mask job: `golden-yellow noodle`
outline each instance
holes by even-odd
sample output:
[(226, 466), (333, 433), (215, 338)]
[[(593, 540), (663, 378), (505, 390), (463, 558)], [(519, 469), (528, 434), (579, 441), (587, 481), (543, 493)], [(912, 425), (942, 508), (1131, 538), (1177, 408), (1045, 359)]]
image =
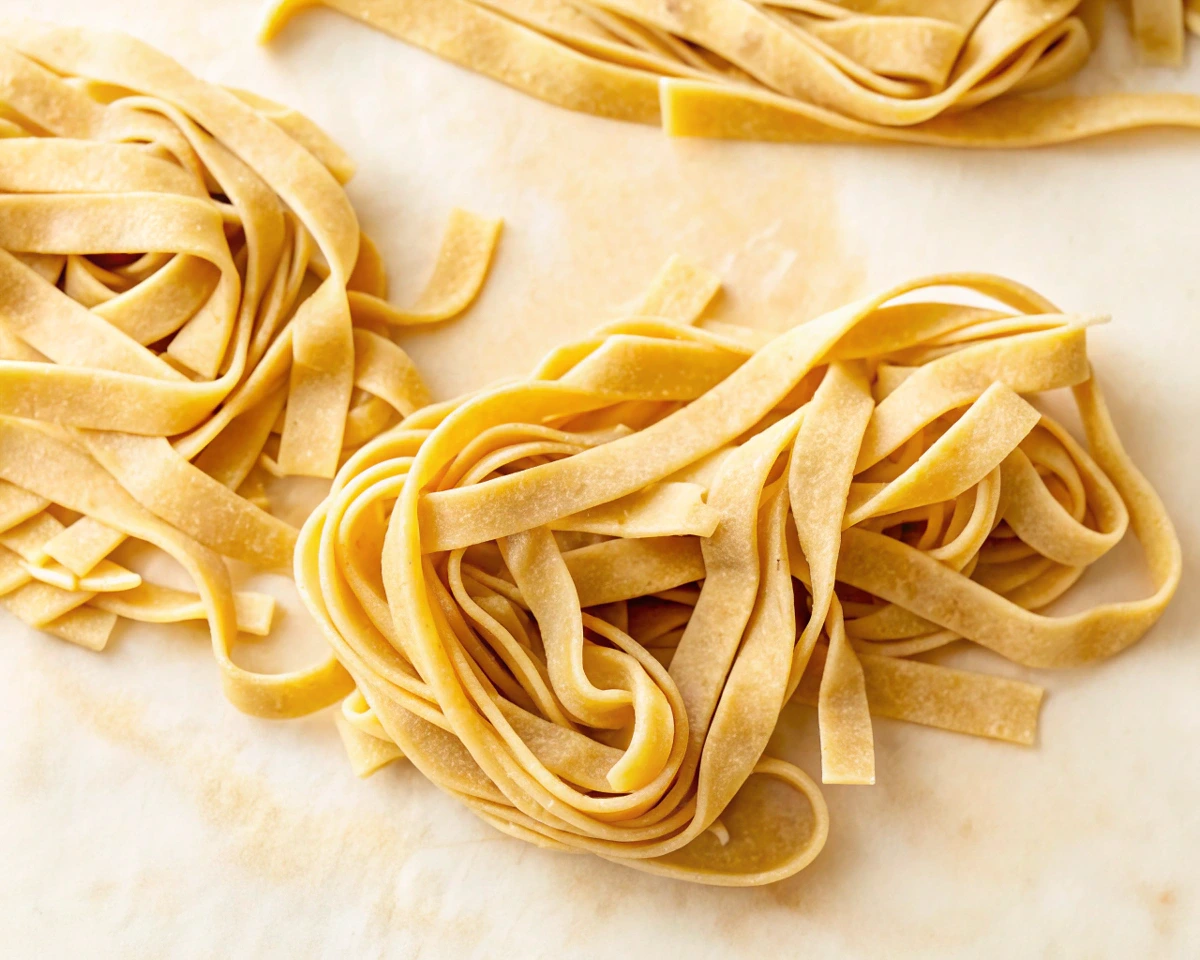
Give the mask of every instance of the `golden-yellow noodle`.
[[(1104, 22), (1102, 0), (271, 0), (259, 35), (266, 42), (298, 10), (321, 4), (546, 101), (575, 110), (623, 120), (661, 124), (670, 135), (794, 141), (907, 142), (966, 147), (1025, 147), (1075, 140), (1120, 130), (1153, 126), (1200, 127), (1200, 96), (1177, 94), (1029, 97), (1079, 71), (1097, 42)], [(1177, 65), (1183, 57), (1185, 29), (1200, 30), (1200, 16), (1182, 0), (1131, 0), (1131, 27), (1144, 60)]]
[[(500, 224), (455, 211), (432, 280), (412, 311), (387, 304), (381, 256), (361, 232), (342, 185), (353, 171), (348, 158), (322, 131), (301, 115), (257, 96), (205, 83), (153, 48), (125, 36), (25, 23), (0, 28), (0, 543), (0, 604), (30, 624), (93, 649), (103, 648), (118, 617), (160, 622), (207, 618), (228, 695), (244, 710), (269, 715), (302, 713), (333, 702), (350, 684), (334, 659), (293, 675), (262, 676), (238, 668), (228, 657), (238, 630), (264, 635), (273, 615), (270, 597), (232, 594), (224, 557), (265, 569), (290, 570), (297, 530), (270, 513), (263, 482), (271, 475), (331, 476), (352, 450), (428, 402), (428, 394), (409, 358), (390, 337), (392, 327), (442, 320), (464, 309), (483, 282)], [(177, 558), (197, 581), (198, 595), (149, 584), (108, 557), (128, 537), (145, 540)]]
[[(421, 410), (353, 455), (301, 533), (295, 559), (300, 593), (357, 686), (337, 718), (353, 764), (362, 776), (401, 756), (498, 830), (545, 847), (590, 853), (645, 871), (711, 884), (758, 885), (792, 875), (816, 857), (826, 838), (827, 814), (819, 789), (803, 771), (765, 752), (783, 706), (792, 696), (817, 706), (824, 782), (874, 783), (872, 714), (1025, 744), (1033, 743), (1042, 691), (1032, 684), (925, 663), (913, 656), (964, 639), (1028, 667), (1070, 666), (1107, 658), (1138, 640), (1160, 615), (1180, 582), (1181, 549), (1161, 501), (1125, 455), (1085, 352), (1090, 318), (1064, 314), (1035, 292), (999, 277), (969, 274), (929, 277), (857, 301), (763, 342), (748, 329), (692, 325), (717, 287), (710, 276), (673, 260), (637, 315), (551, 352), (529, 378)], [(1155, 588), (1148, 599), (1101, 604), (1065, 617), (1042, 612), (1124, 536), (1129, 526), (1142, 545)], [(1087, 441), (1083, 445), (1029, 398), (1064, 387), (1073, 391)]]

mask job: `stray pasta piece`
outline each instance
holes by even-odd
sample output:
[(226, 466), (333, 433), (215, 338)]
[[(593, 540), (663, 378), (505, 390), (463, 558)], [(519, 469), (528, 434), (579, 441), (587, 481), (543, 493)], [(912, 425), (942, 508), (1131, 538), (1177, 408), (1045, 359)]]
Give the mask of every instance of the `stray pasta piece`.
[[(1200, 127), (1200, 96), (1179, 94), (1029, 97), (1076, 73), (1088, 59), (1103, 27), (1103, 0), (968, 0), (952, 3), (921, 0), (271, 0), (259, 36), (268, 42), (295, 12), (314, 5), (325, 5), (431, 52), (558, 106), (612, 118), (660, 125), (672, 136), (823, 142), (904, 142), (966, 147), (1025, 147), (1072, 141), (1121, 130), (1155, 126)], [(1130, 28), (1145, 61), (1171, 65), (1182, 61), (1185, 30), (1200, 31), (1200, 16), (1182, 0), (1131, 0)]]
[[(792, 698), (816, 706), (824, 782), (874, 783), (873, 715), (1021, 744), (1034, 742), (1042, 690), (1033, 684), (922, 662), (915, 655), (966, 640), (1026, 667), (1062, 667), (1102, 660), (1136, 642), (1162, 613), (1180, 581), (1181, 548), (1160, 500), (1121, 447), (1089, 363), (1085, 343), (1092, 318), (1063, 313), (1037, 293), (1000, 277), (963, 273), (919, 279), (842, 307), (760, 344), (749, 331), (693, 325), (717, 285), (703, 272), (672, 260), (645, 301), (648, 314), (614, 322), (546, 357), (529, 378), (424, 409), (355, 453), (301, 533), (295, 559), (300, 593), (356, 685), (337, 720), (360, 776), (401, 757), (495, 828), (543, 847), (591, 853), (637, 869), (708, 884), (757, 885), (785, 878), (810, 863), (825, 842), (829, 817), (818, 786), (801, 769), (767, 752), (782, 709)], [(1057, 616), (1042, 612), (1130, 529), (1143, 547), (1155, 588), (1150, 597)], [(1081, 443), (1027, 398), (1060, 387), (1073, 391), (1087, 440)]]
[[(155, 49), (126, 36), (28, 23), (0, 30), (0, 431), (0, 603), (25, 622), (92, 649), (102, 649), (119, 617), (154, 622), (206, 619), (229, 696), (244, 710), (269, 715), (304, 713), (337, 700), (351, 684), (334, 659), (292, 676), (263, 677), (235, 667), (228, 655), (237, 633), (266, 634), (274, 612), (271, 597), (232, 593), (225, 557), (270, 570), (290, 570), (297, 529), (271, 514), (264, 480), (273, 475), (331, 476), (354, 449), (427, 403), (430, 397), (411, 361), (390, 335), (393, 328), (448, 318), (471, 303), (486, 275), (500, 223), (456, 210), (429, 288), (410, 312), (389, 305), (382, 259), (360, 229), (343, 187), (353, 165), (328, 136), (302, 115), (254, 95), (205, 83)], [(128, 538), (144, 540), (175, 556), (198, 582), (195, 594), (147, 583), (109, 557)]]

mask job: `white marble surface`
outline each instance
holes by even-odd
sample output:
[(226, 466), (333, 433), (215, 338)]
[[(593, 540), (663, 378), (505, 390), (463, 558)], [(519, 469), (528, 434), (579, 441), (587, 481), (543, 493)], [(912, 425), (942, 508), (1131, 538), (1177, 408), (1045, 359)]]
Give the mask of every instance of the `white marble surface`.
[[(1115, 322), (1093, 332), (1092, 352), (1128, 447), (1174, 512), (1189, 566), (1177, 601), (1141, 645), (1098, 667), (1036, 676), (1049, 690), (1037, 748), (1024, 749), (879, 721), (877, 787), (829, 787), (832, 827), (828, 848), (811, 868), (786, 883), (759, 890), (705, 889), (641, 875), (593, 859), (546, 853), (496, 834), (402, 766), (360, 783), (351, 776), (328, 716), (275, 724), (242, 717), (222, 700), (203, 629), (123, 629), (98, 656), (0, 619), (0, 954), (16, 957), (587, 957), (1188, 958), (1200, 951), (1199, 601), (1191, 577), (1200, 531), (1200, 379), (1198, 135), (1151, 133), (1081, 146), (1014, 154), (670, 142), (656, 131), (570, 114), (535, 102), (323, 11), (298, 18), (270, 51), (253, 45), (257, 0), (38, 0), (37, 15), (62, 22), (120, 27), (152, 41), (207, 78), (253, 89), (300, 107), (333, 133), (361, 165), (350, 193), (388, 260), (398, 301), (420, 289), (451, 205), (503, 216), (507, 225), (493, 277), (479, 304), (463, 319), (405, 341), (440, 397), (525, 369), (547, 349), (629, 305), (668, 254), (677, 250), (723, 271), (730, 284), (724, 315), (775, 329), (864, 290), (922, 273), (964, 268), (1004, 272), (1037, 287), (1068, 309), (1111, 312)], [(1200, 90), (1200, 47), (1185, 72), (1134, 71), (1119, 35), (1090, 74), (1096, 84)], [(1090, 581), (1089, 593), (1144, 590), (1131, 546)], [(813, 713), (791, 707), (781, 732), (790, 753), (815, 770)], [(288, 606), (282, 639), (313, 652), (319, 644), (284, 579), (271, 584)], [(972, 665), (1016, 676), (1032, 675), (987, 656), (965, 656)], [(22, 0), (0, 0), (0, 13), (28, 13)]]

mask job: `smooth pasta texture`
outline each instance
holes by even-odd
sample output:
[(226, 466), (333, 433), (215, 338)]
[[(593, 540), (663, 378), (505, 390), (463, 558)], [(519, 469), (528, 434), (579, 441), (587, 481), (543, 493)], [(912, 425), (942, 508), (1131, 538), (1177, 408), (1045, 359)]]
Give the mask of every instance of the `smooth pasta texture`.
[[(237, 706), (259, 715), (293, 715), (325, 706), (345, 693), (350, 681), (333, 658), (293, 675), (261, 676), (238, 668), (229, 657), (237, 633), (266, 634), (274, 612), (271, 597), (232, 593), (225, 557), (268, 570), (290, 570), (298, 530), (271, 513), (265, 487), (273, 475), (332, 476), (353, 450), (430, 401), (412, 361), (391, 338), (391, 328), (446, 319), (468, 306), (485, 277), (500, 223), (456, 210), (430, 284), (411, 311), (389, 305), (382, 259), (360, 229), (342, 185), (353, 172), (346, 154), (307, 118), (252, 94), (205, 83), (162, 54), (129, 37), (26, 23), (0, 29), (0, 604), (27, 623), (94, 650), (104, 647), (118, 618), (160, 622), (207, 619), (226, 690)], [(150, 584), (109, 557), (128, 537), (148, 541), (178, 559), (196, 582), (197, 594)]]
[[(1040, 295), (1000, 277), (962, 274), (926, 278), (862, 299), (769, 339), (741, 327), (694, 325), (717, 286), (707, 274), (674, 259), (662, 272), (639, 314), (551, 352), (528, 378), (421, 410), (353, 455), (299, 535), (295, 574), (302, 597), (356, 684), (337, 720), (355, 770), (363, 776), (401, 757), (497, 829), (540, 846), (594, 854), (638, 869), (711, 884), (754, 885), (789, 877), (813, 860), (825, 841), (829, 816), (816, 783), (767, 748), (783, 707), (793, 697), (816, 706), (825, 783), (874, 783), (873, 714), (1021, 744), (1034, 742), (1042, 690), (1032, 684), (925, 663), (913, 656), (965, 639), (1029, 668), (1071, 666), (1107, 658), (1138, 640), (1160, 615), (1179, 584), (1182, 552), (1162, 502), (1125, 455), (1086, 357), (1089, 318), (1062, 313)], [(1150, 597), (1057, 617), (1043, 612), (1129, 529), (1140, 541), (1154, 585)], [(1060, 387), (1073, 390), (1087, 442), (1084, 446), (1028, 398)]]
[[(1085, 63), (1103, 28), (1104, 0), (585, 0), (271, 0), (259, 36), (268, 42), (297, 10), (321, 4), (553, 104), (601, 116), (660, 125), (673, 136), (823, 142), (904, 142), (967, 147), (1024, 147), (1071, 141), (1126, 129), (1157, 126), (1200, 127), (1200, 95), (1170, 94), (1028, 97), (1074, 74)], [(1183, 58), (1185, 28), (1200, 33), (1200, 16), (1181, 0), (1131, 0), (1130, 25), (1143, 59), (1158, 64), (1179, 64)]]

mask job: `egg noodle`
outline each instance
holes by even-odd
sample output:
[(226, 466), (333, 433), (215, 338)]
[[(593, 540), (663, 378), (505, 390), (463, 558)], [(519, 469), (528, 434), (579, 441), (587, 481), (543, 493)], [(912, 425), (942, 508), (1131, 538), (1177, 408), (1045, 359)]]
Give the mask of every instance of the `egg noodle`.
[[(297, 530), (271, 513), (265, 487), (273, 475), (331, 476), (352, 450), (430, 401), (409, 356), (390, 338), (392, 328), (447, 319), (470, 303), (485, 277), (500, 223), (455, 211), (430, 284), (411, 311), (388, 305), (382, 259), (360, 228), (342, 185), (353, 171), (346, 155), (306, 117), (257, 96), (203, 82), (150, 46), (120, 35), (23, 23), (0, 27), (0, 604), (27, 623), (94, 650), (104, 647), (118, 617), (157, 622), (207, 618), (227, 694), (244, 711), (271, 716), (300, 714), (334, 702), (351, 684), (334, 659), (291, 675), (265, 676), (241, 669), (229, 657), (236, 633), (265, 634), (275, 606), (267, 595), (233, 593), (223, 557), (268, 570), (290, 570)], [(127, 537), (146, 541), (178, 559), (196, 582), (198, 595), (152, 584), (109, 557)]]
[[(642, 870), (710, 884), (753, 885), (788, 877), (813, 860), (825, 841), (829, 817), (817, 784), (767, 747), (784, 706), (793, 697), (817, 707), (823, 781), (862, 785), (875, 781), (872, 714), (1023, 744), (1033, 743), (1042, 690), (1027, 683), (925, 663), (912, 657), (964, 639), (1026, 667), (1067, 667), (1107, 658), (1136, 642), (1158, 618), (1179, 584), (1182, 552), (1163, 504), (1121, 447), (1087, 358), (1088, 318), (1062, 313), (1041, 295), (1000, 277), (963, 273), (916, 280), (838, 309), (769, 339), (739, 326), (694, 324), (718, 286), (706, 272), (673, 259), (636, 315), (551, 352), (528, 378), (420, 410), (352, 455), (299, 535), (295, 574), (302, 597), (356, 684), (337, 719), (353, 763), (362, 776), (401, 756), (493, 827), (540, 846), (593, 854)], [(1142, 545), (1153, 584), (1152, 596), (1057, 616), (1041, 613), (1123, 537), (1129, 526)], [(1064, 387), (1073, 391), (1087, 446), (1025, 398)]]
[[(259, 36), (266, 42), (299, 10), (320, 4), (549, 102), (578, 111), (656, 125), (675, 136), (796, 141), (876, 142), (895, 141), (966, 147), (1023, 147), (1070, 141), (1130, 128), (1157, 126), (1200, 127), (1200, 96), (1168, 93), (1038, 97), (1021, 96), (1053, 86), (1081, 69), (1100, 37), (1106, 0), (271, 0)], [(1144, 60), (1173, 65), (1182, 60), (1186, 27), (1200, 33), (1200, 1), (1131, 0), (1131, 27)]]

